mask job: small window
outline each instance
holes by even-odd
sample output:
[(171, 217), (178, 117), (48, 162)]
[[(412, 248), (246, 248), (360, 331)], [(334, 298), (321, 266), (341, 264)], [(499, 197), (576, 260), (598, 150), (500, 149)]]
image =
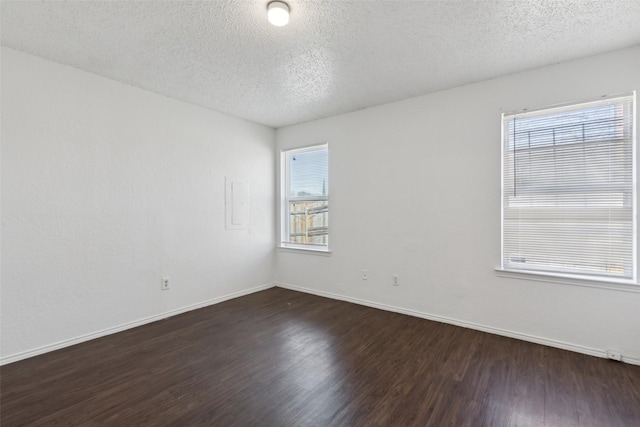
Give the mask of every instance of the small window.
[(329, 211), (328, 150), (327, 144), (300, 149), (284, 151), (282, 155), (282, 193), (283, 197), (282, 216), (282, 246), (306, 249), (327, 250), (329, 235), (328, 217)]
[(634, 282), (636, 277), (635, 218), (635, 163), (634, 118), (635, 94), (586, 103), (520, 113), (503, 115), (502, 269), (597, 279)]

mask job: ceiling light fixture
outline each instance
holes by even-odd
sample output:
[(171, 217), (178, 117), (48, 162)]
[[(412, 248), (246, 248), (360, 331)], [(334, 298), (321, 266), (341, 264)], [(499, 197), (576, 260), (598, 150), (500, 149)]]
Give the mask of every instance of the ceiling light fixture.
[(268, 4), (268, 19), (271, 24), (275, 26), (285, 26), (289, 21), (289, 7), (287, 3), (280, 1), (273, 1)]

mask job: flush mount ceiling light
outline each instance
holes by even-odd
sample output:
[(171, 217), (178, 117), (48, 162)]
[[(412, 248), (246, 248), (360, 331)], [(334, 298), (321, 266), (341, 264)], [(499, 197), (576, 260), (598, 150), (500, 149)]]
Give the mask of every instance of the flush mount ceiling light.
[(275, 26), (285, 26), (289, 21), (289, 7), (287, 3), (279, 1), (273, 1), (268, 4), (268, 19), (271, 24)]

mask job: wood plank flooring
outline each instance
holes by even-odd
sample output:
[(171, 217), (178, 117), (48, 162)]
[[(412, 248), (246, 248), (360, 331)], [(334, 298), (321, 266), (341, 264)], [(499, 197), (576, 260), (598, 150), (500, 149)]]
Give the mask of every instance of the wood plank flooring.
[(52, 425), (163, 426), (598, 426), (640, 426), (640, 367), (624, 364), (462, 328), (281, 289), (275, 288), (12, 364), (0, 368), (0, 423), (3, 427)]

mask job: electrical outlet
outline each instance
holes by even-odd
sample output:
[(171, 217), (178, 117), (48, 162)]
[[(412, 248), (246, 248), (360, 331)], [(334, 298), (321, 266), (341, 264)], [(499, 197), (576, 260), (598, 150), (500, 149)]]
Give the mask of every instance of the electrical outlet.
[(621, 353), (616, 351), (611, 350), (607, 350), (607, 357), (610, 359), (617, 361), (621, 361)]
[(393, 275), (393, 280), (392, 282), (393, 286), (399, 286), (399, 276), (397, 275)]
[(170, 288), (169, 277), (164, 277), (162, 278), (161, 289), (163, 290), (167, 290)]
[(364, 269), (362, 270), (361, 279), (364, 280), (368, 280), (368, 270)]

